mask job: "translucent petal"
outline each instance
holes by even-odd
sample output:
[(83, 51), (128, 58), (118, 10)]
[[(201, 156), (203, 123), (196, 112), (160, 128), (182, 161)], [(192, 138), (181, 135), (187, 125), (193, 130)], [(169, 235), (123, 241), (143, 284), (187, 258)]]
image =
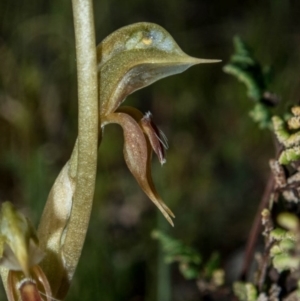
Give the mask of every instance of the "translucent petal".
[(27, 218), (13, 207), (12, 203), (4, 202), (1, 207), (0, 226), (0, 233), (5, 246), (2, 259), (1, 257), (1, 264), (15, 267), (16, 270), (19, 265), (19, 270), (22, 270), (27, 276), (29, 272), (29, 268), (32, 263), (36, 263), (41, 260), (43, 256), (41, 251), (38, 248), (38, 240), (35, 231)]
[(162, 165), (166, 162), (165, 151), (168, 147), (167, 139), (162, 131), (153, 123), (152, 119), (152, 115), (149, 111), (144, 115), (138, 110), (132, 107), (124, 106), (118, 108), (117, 112), (122, 112), (127, 114), (134, 118), (139, 124), (152, 148), (156, 154), (159, 160)]
[(165, 153), (165, 149), (167, 149), (168, 145), (166, 137), (160, 129), (156, 126), (152, 120), (152, 115), (149, 111), (143, 117), (140, 122), (140, 124), (143, 130), (146, 134), (148, 138), (152, 148), (158, 157), (159, 160), (162, 165), (166, 162)]
[[(20, 271), (24, 269), (23, 268), (20, 263), (18, 259), (10, 247), (6, 244), (5, 243), (4, 252), (2, 258), (0, 258), (0, 265), (1, 265), (10, 270)], [(28, 266), (30, 267), (35, 265), (41, 262), (41, 261), (44, 257), (45, 254), (32, 239), (29, 243), (28, 256)]]

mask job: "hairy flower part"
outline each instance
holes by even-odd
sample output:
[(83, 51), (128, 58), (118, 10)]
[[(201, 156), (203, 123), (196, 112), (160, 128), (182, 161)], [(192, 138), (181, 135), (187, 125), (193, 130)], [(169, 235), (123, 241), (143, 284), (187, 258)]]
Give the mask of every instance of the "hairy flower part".
[(147, 140), (140, 126), (133, 117), (125, 113), (118, 112), (107, 115), (103, 120), (103, 125), (110, 123), (114, 123), (118, 124), (122, 127), (124, 135), (124, 147), (123, 149), (125, 161), (129, 169), (143, 190), (152, 201), (159, 209), (171, 225), (174, 226), (171, 217), (174, 218), (174, 214), (161, 199), (156, 190), (151, 177), (151, 155), (152, 149), (150, 144)]
[(152, 148), (158, 157), (159, 160), (162, 166), (166, 162), (165, 153), (165, 149), (168, 149), (168, 145), (166, 136), (164, 134), (154, 123), (152, 119), (152, 115), (151, 112), (147, 112), (143, 118), (141, 119), (140, 124), (144, 132), (147, 136), (151, 145)]
[(156, 154), (159, 160), (162, 165), (166, 162), (165, 153), (165, 149), (168, 149), (167, 139), (163, 132), (157, 127), (153, 121), (151, 112), (148, 112), (144, 115), (138, 110), (133, 107), (125, 106), (121, 106), (123, 107), (118, 108), (117, 112), (122, 112), (127, 114), (134, 118), (137, 123), (139, 124), (151, 146), (152, 149)]

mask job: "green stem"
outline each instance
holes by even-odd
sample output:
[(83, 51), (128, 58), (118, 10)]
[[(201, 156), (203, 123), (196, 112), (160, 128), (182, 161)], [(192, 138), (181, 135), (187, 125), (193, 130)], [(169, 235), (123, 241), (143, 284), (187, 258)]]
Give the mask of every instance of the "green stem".
[(76, 268), (83, 247), (91, 213), (96, 177), (97, 160), (98, 138), (98, 94), (97, 71), (96, 46), (95, 37), (92, 0), (72, 0), (74, 20), (76, 45), (77, 68), (78, 88), (79, 118), (78, 131), (78, 149), (76, 181), (76, 187), (72, 205), (72, 209), (69, 221), (67, 227), (62, 252), (65, 267), (68, 272), (68, 279), (71, 280)]

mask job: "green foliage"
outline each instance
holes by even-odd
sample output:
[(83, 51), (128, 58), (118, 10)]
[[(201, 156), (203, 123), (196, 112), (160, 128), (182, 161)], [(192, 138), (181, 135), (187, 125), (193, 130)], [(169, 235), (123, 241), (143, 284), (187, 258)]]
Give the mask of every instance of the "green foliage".
[(233, 290), (235, 295), (238, 297), (239, 301), (253, 301), (257, 300), (257, 290), (253, 284), (251, 283), (235, 282), (233, 285)]
[(242, 40), (240, 37), (236, 36), (233, 41), (234, 45), (234, 49), (235, 53), (230, 57), (230, 63), (224, 66), (223, 71), (234, 76), (240, 81), (246, 85), (248, 97), (255, 101), (259, 101), (263, 98), (263, 94), (266, 89), (265, 77), (263, 73), (261, 65), (254, 59), (252, 51), (249, 48)]
[[(234, 38), (235, 53), (231, 58), (230, 63), (224, 67), (224, 71), (234, 76), (246, 85), (248, 97), (255, 101), (254, 109), (250, 110), (250, 115), (257, 124), (262, 128), (268, 127), (273, 131), (278, 141), (282, 148), (277, 159), (270, 160), (270, 165), (274, 180), (272, 186), (267, 188), (262, 202), (267, 201), (263, 205), (269, 209), (263, 209), (261, 213), (264, 228), (262, 232), (265, 238), (265, 248), (262, 256), (258, 262), (258, 266), (255, 279), (251, 282), (235, 282), (233, 285), (233, 291), (240, 301), (271, 300), (279, 300), (279, 295), (285, 288), (278, 285), (274, 279), (268, 275), (267, 271), (271, 269), (277, 273), (277, 278), (282, 277), (286, 277), (283, 272), (289, 275), (286, 281), (294, 282), (299, 278), (300, 272), (300, 227), (299, 218), (295, 215), (296, 210), (292, 213), (288, 213), (284, 212), (284, 207), (286, 202), (292, 202), (299, 203), (299, 170), (298, 166), (300, 157), (300, 106), (293, 106), (291, 110), (291, 114), (285, 114), (285, 119), (278, 116), (272, 116), (270, 108), (276, 103), (269, 102), (271, 93), (267, 92), (268, 84), (268, 76), (263, 72), (263, 68), (253, 57), (251, 52), (248, 47), (244, 44), (240, 38)], [(272, 215), (274, 208), (274, 201), (279, 202), (282, 196), (283, 207), (279, 209), (279, 215), (276, 221)], [(287, 292), (288, 299), (298, 293), (299, 289), (294, 286), (292, 290)], [(282, 166), (287, 165), (288, 169)], [(253, 234), (258, 236), (258, 232)]]
[(274, 132), (278, 140), (283, 146), (284, 148), (280, 155), (279, 159), (278, 159), (280, 163), (286, 165), (291, 163), (300, 159), (300, 128), (299, 124), (300, 110), (300, 106), (295, 106), (291, 108), (292, 112), (292, 115), (288, 116), (286, 120), (285, 120), (278, 116), (273, 116), (272, 120), (273, 124)]
[(249, 112), (250, 117), (254, 120), (253, 121), (260, 125), (258, 126), (263, 129), (266, 128), (270, 128), (271, 126), (270, 119), (271, 121), (271, 115), (270, 111), (267, 106), (262, 103), (258, 103), (256, 104), (255, 104), (253, 109)]
[(272, 263), (275, 269), (280, 273), (287, 270), (293, 273), (300, 269), (300, 236), (299, 219), (293, 214), (284, 212), (279, 215), (277, 219), (280, 226), (286, 228), (287, 230), (280, 228), (276, 228), (270, 232), (270, 236), (273, 240), (271, 249), (270, 250), (270, 254), (272, 259)]
[(206, 281), (210, 281), (213, 279), (219, 286), (223, 285), (224, 281), (224, 275), (220, 271), (220, 259), (218, 253), (213, 253), (209, 259), (205, 261), (202, 258), (201, 254), (194, 249), (186, 245), (179, 240), (177, 240), (167, 235), (160, 231), (156, 230), (152, 232), (152, 237), (160, 242), (162, 246), (163, 250), (165, 254), (165, 261), (169, 264), (174, 262), (178, 262), (179, 269), (182, 274), (185, 278), (189, 280), (194, 279), (205, 279)]
[(166, 263), (178, 262), (180, 271), (186, 279), (195, 279), (198, 277), (200, 270), (200, 265), (202, 262), (202, 258), (200, 254), (195, 250), (191, 247), (187, 246), (180, 241), (176, 240), (165, 234), (157, 230), (152, 232), (152, 237), (156, 239), (160, 242), (165, 253), (165, 259)]
[(269, 76), (269, 72), (263, 71), (268, 69), (262, 67), (260, 63), (255, 59), (251, 50), (240, 37), (236, 36), (233, 41), (234, 43), (234, 49), (235, 53), (231, 56), (229, 63), (223, 67), (223, 71), (235, 77), (246, 86), (247, 92), (247, 96), (255, 102), (254, 108), (249, 113), (253, 120), (258, 124), (260, 128), (271, 128), (271, 118), (270, 105), (266, 96), (268, 95), (267, 90)]

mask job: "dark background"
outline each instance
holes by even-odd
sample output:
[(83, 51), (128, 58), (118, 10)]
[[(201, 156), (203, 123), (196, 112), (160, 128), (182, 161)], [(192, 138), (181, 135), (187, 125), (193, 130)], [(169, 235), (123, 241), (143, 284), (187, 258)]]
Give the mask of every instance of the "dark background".
[[(192, 301), (200, 299), (195, 283), (185, 281), (179, 273), (176, 265), (169, 267), (164, 264), (159, 246), (150, 236), (152, 229), (159, 229), (199, 250), (205, 260), (214, 251), (219, 250), (224, 268), (243, 250), (268, 174), (268, 159), (275, 156), (269, 131), (260, 131), (248, 115), (253, 103), (247, 99), (244, 86), (222, 71), (222, 66), (228, 61), (233, 50), (232, 39), (237, 33), (253, 48), (257, 59), (273, 69), (272, 90), (283, 98), (278, 112), (299, 101), (300, 84), (300, 12), (299, 1), (277, 0), (262, 1), (138, 0), (116, 1), (94, 1), (97, 42), (119, 27), (141, 21), (158, 23), (169, 31), (184, 51), (195, 57), (223, 59), (221, 64), (195, 66), (183, 74), (165, 79), (130, 96), (125, 102), (145, 112), (151, 110), (156, 123), (167, 135), (169, 142), (166, 164), (162, 169), (156, 159), (153, 163), (153, 178), (162, 197), (176, 215), (175, 228), (171, 228), (140, 189), (126, 167), (122, 153), (123, 139), (121, 130), (116, 126), (107, 126), (99, 153), (98, 174), (93, 212), (85, 247), (67, 300), (136, 301)], [(0, 0), (0, 202), (10, 200), (23, 210), (37, 224), (51, 186), (64, 163), (68, 160), (77, 134), (77, 99), (75, 50), (71, 2), (58, 0), (22, 0), (16, 1)], [(228, 276), (235, 273), (229, 266)], [(0, 299), (5, 299), (1, 290)]]

